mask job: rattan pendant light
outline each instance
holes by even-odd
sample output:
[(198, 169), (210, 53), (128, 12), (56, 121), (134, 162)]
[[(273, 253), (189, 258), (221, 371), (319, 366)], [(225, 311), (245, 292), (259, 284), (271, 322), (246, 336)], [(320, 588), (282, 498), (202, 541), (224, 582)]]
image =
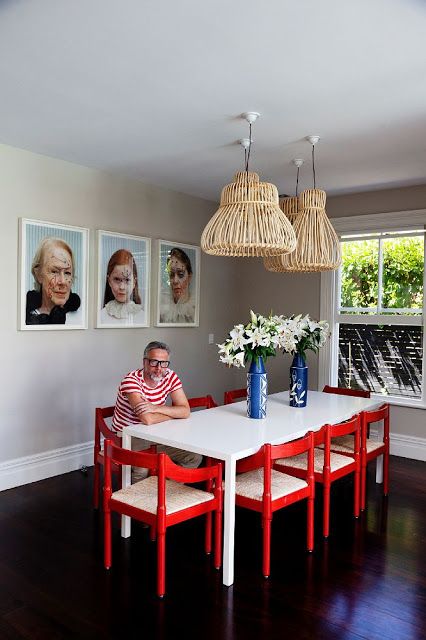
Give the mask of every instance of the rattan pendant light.
[(261, 182), (257, 173), (248, 171), (248, 165), (252, 141), (251, 132), (252, 124), (257, 118), (259, 114), (252, 112), (243, 115), (249, 124), (249, 138), (240, 141), (245, 149), (245, 171), (236, 173), (234, 181), (223, 188), (219, 208), (206, 226), (201, 237), (201, 247), (207, 254), (222, 256), (251, 257), (280, 255), (293, 251), (296, 246), (296, 237), (292, 226), (280, 208), (277, 189), (273, 184)]
[(267, 270), (277, 272), (320, 272), (338, 269), (341, 263), (341, 252), (339, 239), (327, 216), (325, 209), (326, 197), (325, 191), (316, 188), (314, 146), (319, 141), (319, 136), (309, 136), (308, 139), (312, 146), (313, 178), (313, 189), (308, 189), (302, 192), (298, 199), (298, 211), (293, 217), (292, 222), (297, 239), (297, 249), (291, 254), (264, 259), (264, 265)]

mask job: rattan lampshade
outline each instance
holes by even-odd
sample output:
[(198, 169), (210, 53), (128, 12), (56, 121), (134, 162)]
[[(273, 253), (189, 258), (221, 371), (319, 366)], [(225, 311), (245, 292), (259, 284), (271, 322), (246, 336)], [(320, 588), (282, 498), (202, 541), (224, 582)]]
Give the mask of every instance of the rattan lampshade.
[(232, 183), (227, 185), (223, 188), (221, 196), (220, 207), (205, 227), (201, 237), (201, 247), (206, 253), (221, 256), (229, 256), (248, 257), (284, 255), (294, 250), (296, 246), (296, 237), (292, 225), (279, 206), (277, 189), (273, 184), (260, 182), (259, 175), (253, 172), (245, 171), (236, 174)]
[[(275, 272), (319, 272), (337, 269), (341, 263), (341, 251), (338, 237), (327, 216), (325, 209), (326, 193), (320, 189), (307, 189), (299, 195), (298, 211), (294, 213), (295, 206), (294, 202), (285, 204), (290, 211), (289, 217), (292, 222), (297, 239), (297, 246), (295, 251), (288, 255), (283, 255), (264, 258), (264, 265), (267, 270)], [(295, 198), (288, 198), (287, 200), (295, 201)]]

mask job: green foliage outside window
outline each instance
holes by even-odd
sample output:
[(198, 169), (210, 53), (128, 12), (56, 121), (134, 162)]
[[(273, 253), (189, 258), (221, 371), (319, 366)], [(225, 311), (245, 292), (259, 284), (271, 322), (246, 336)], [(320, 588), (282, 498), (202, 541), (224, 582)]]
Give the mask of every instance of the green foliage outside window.
[[(424, 237), (414, 237), (387, 238), (382, 240), (383, 257), (382, 300), (380, 305), (384, 308), (423, 308)], [(379, 240), (359, 240), (342, 243), (342, 262), (341, 307), (378, 307), (378, 270)]]

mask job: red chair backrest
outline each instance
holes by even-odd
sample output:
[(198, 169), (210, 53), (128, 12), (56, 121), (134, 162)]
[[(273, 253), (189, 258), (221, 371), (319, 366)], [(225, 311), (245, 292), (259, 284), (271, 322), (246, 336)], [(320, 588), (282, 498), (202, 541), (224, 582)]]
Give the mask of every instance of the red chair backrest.
[(105, 418), (112, 417), (114, 412), (114, 406), (110, 407), (98, 408), (95, 409), (95, 443), (100, 444), (100, 433), (107, 439), (111, 440), (116, 446), (121, 447), (121, 438), (113, 431), (110, 428), (105, 421)]
[(224, 404), (230, 404), (234, 402), (235, 400), (242, 399), (247, 397), (247, 390), (246, 388), (243, 388), (234, 390), (224, 392)]
[(202, 467), (193, 469), (183, 467), (174, 463), (166, 453), (152, 453), (133, 451), (114, 445), (108, 438), (105, 442), (105, 470), (106, 492), (110, 497), (111, 493), (111, 464), (128, 465), (140, 467), (148, 469), (151, 475), (158, 475), (158, 507), (165, 506), (165, 480), (170, 479), (184, 483), (196, 483), (215, 479), (215, 491), (222, 492), (222, 465), (219, 461), (216, 465)]
[(369, 411), (364, 411), (362, 415), (362, 429), (366, 431), (369, 425), (375, 422), (384, 421), (384, 437), (385, 439), (389, 438), (389, 405), (386, 403), (377, 409)]
[(281, 458), (286, 458), (300, 454), (314, 448), (314, 433), (310, 431), (303, 437), (294, 441), (289, 442), (277, 445), (265, 444), (254, 454), (247, 458), (241, 460), (237, 462), (237, 472), (241, 473), (264, 467), (268, 458), (272, 461)]
[(354, 451), (355, 455), (358, 455), (360, 450), (360, 438), (362, 414), (357, 414), (349, 420), (333, 425), (325, 425), (324, 442), (325, 459), (330, 453), (331, 439), (334, 438), (345, 435), (353, 434), (355, 439), (354, 442)]
[(370, 398), (372, 393), (368, 390), (356, 389), (343, 388), (339, 387), (333, 387), (328, 385), (324, 385), (323, 392), (328, 393), (332, 393), (342, 395), (354, 396), (359, 397)]
[(189, 398), (188, 400), (190, 409), (197, 408), (203, 408), (208, 409), (213, 408), (218, 406), (211, 395), (207, 395), (203, 397)]

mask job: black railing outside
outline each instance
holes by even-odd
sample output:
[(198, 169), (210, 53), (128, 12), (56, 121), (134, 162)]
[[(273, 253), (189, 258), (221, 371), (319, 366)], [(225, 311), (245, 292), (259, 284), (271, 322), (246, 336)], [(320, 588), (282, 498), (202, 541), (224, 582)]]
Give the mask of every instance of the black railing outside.
[(421, 398), (422, 374), (423, 330), (421, 326), (346, 324), (339, 324), (339, 360), (338, 383), (341, 387), (361, 388), (386, 395), (416, 398)]

